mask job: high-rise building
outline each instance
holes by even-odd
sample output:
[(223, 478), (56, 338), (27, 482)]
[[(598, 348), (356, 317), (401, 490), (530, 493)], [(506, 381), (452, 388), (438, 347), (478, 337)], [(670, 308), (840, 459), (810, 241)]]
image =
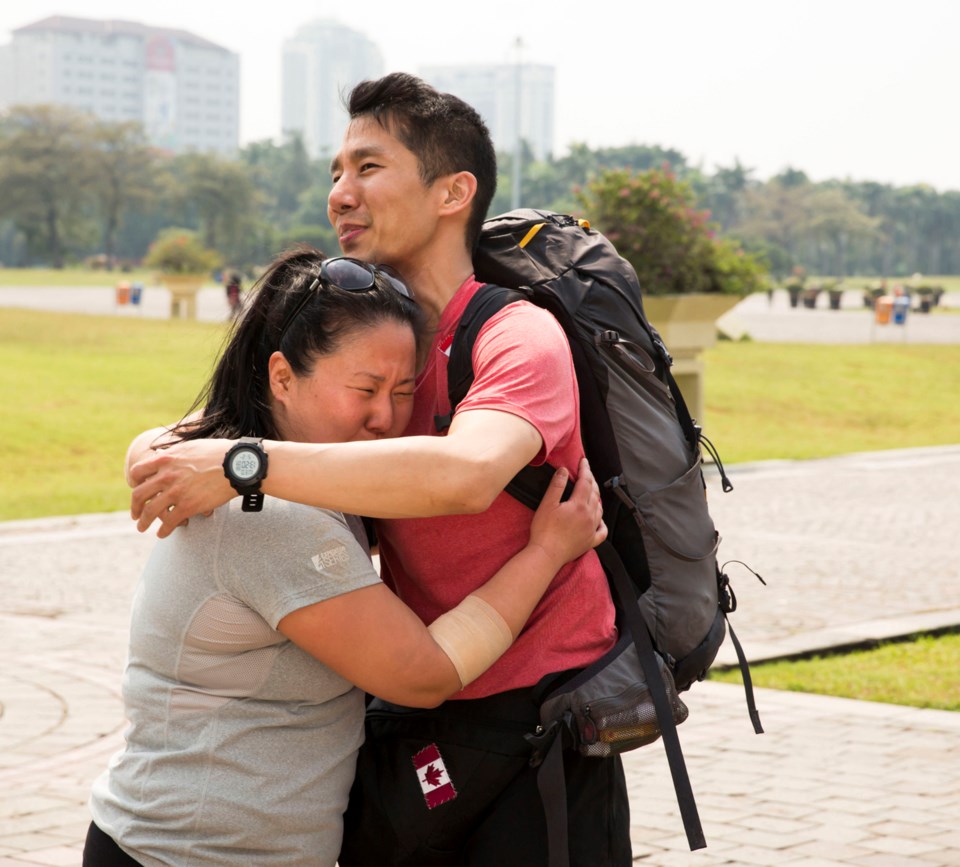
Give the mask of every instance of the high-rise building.
[(518, 117), (520, 137), (530, 148), (535, 158), (544, 159), (552, 154), (554, 129), (554, 67), (540, 64), (490, 64), (486, 65), (466, 65), (428, 66), (420, 69), (421, 77), (442, 92), (450, 92), (472, 105), (480, 114), (488, 126), (497, 152), (514, 152)]
[(348, 119), (342, 99), (354, 85), (365, 79), (377, 78), (383, 75), (383, 59), (379, 48), (364, 35), (331, 20), (317, 20), (303, 25), (283, 45), (281, 126), (285, 135), (298, 133), (302, 136), (308, 153), (315, 158), (330, 158), (339, 147)]
[(106, 121), (137, 121), (142, 123), (150, 143), (173, 152), (195, 151), (235, 152), (239, 143), (239, 55), (184, 30), (153, 27), (134, 22), (53, 16), (14, 30), (11, 42), (0, 49), (0, 69), (6, 82), (0, 86), (0, 108), (20, 104), (62, 104), (85, 110)]

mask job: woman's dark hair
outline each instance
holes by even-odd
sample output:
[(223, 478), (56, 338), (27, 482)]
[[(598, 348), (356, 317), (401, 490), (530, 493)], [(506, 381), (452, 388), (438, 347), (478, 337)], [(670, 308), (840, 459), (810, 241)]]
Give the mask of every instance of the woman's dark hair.
[(419, 78), (406, 73), (392, 73), (377, 80), (360, 82), (349, 94), (347, 106), (351, 119), (370, 115), (417, 157), (421, 179), (426, 184), (431, 184), (440, 176), (467, 170), (477, 178), (477, 187), (467, 228), (467, 247), (472, 254), (479, 240), (480, 231), (496, 189), (497, 175), (496, 155), (487, 126), (474, 108), (454, 95), (440, 92)]
[(374, 288), (364, 291), (346, 291), (321, 285), (281, 335), (287, 316), (299, 304), (315, 279), (319, 278), (324, 254), (303, 244), (281, 254), (257, 281), (244, 307), (244, 313), (232, 329), (210, 380), (190, 411), (203, 407), (199, 418), (185, 420), (174, 428), (174, 435), (183, 440), (215, 437), (230, 438), (258, 436), (270, 439), (282, 439), (275, 424), (271, 408), (268, 363), (273, 351), (281, 350), (297, 377), (311, 374), (316, 358), (336, 352), (355, 331), (389, 321), (409, 325), (419, 345), (424, 335), (425, 321), (419, 306), (395, 290), (381, 274), (376, 275)]

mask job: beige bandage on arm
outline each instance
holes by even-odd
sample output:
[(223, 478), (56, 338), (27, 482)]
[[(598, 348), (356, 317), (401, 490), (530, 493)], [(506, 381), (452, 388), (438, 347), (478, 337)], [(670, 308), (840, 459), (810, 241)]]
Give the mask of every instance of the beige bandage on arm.
[(513, 636), (509, 627), (497, 610), (484, 600), (474, 595), (468, 595), (458, 606), (437, 618), (428, 628), (434, 640), (443, 650), (453, 664), (464, 687), (474, 680), (499, 658), (513, 642)]

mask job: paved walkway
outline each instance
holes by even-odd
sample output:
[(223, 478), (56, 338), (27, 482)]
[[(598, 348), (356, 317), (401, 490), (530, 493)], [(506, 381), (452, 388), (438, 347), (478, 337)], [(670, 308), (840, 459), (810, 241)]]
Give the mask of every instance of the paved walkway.
[(960, 342), (960, 316), (956, 312), (960, 305), (960, 293), (948, 293), (943, 296), (942, 307), (953, 311), (948, 314), (941, 311), (928, 314), (910, 311), (903, 325), (877, 325), (872, 311), (863, 307), (861, 291), (849, 290), (843, 294), (841, 311), (829, 310), (826, 298), (821, 296), (817, 309), (790, 308), (786, 290), (776, 290), (770, 302), (764, 293), (749, 296), (721, 319), (719, 325), (731, 336), (737, 338), (745, 334), (758, 341), (842, 344), (870, 343), (917, 344), (955, 344)]
[[(143, 288), (140, 305), (117, 305), (115, 288), (85, 287), (24, 287), (8, 286), (0, 287), (0, 308), (18, 308), (57, 312), (67, 312), (97, 315), (115, 315), (133, 318), (143, 317), (154, 319), (170, 318), (170, 293), (164, 286), (149, 285)], [(197, 319), (201, 321), (225, 321), (230, 314), (224, 288), (212, 283), (203, 287), (197, 294), (196, 305)]]
[[(709, 847), (693, 854), (686, 847), (663, 751), (657, 744), (627, 756), (636, 861), (652, 865), (893, 865), (960, 865), (960, 714), (761, 690), (757, 698), (767, 734), (753, 735), (739, 687), (706, 682), (685, 695), (692, 713), (680, 732)], [(954, 548), (955, 511), (960, 499), (960, 450), (959, 446), (855, 455), (801, 463), (773, 462), (730, 468), (736, 491), (724, 496), (712, 482), (711, 506), (724, 536), (722, 556), (746, 560), (767, 579), (767, 588), (734, 564), (728, 567), (740, 602), (734, 625), (753, 660), (960, 623), (960, 573)], [(124, 725), (120, 693), (131, 591), (154, 538), (138, 535), (124, 513), (0, 524), (0, 867), (79, 864), (90, 783), (121, 744)]]
[[(721, 320), (720, 324), (730, 336), (737, 337), (748, 333), (753, 340), (840, 344), (863, 343), (960, 343), (960, 315), (910, 313), (904, 326), (876, 326), (872, 311), (863, 308), (861, 291), (850, 290), (844, 293), (841, 312), (828, 310), (825, 296), (816, 309), (790, 308), (786, 290), (776, 290), (770, 302), (764, 294), (755, 294), (745, 299)], [(16, 308), (132, 317), (165, 318), (170, 316), (169, 293), (163, 286), (146, 286), (139, 306), (117, 306), (113, 288), (69, 287), (0, 287), (0, 308)], [(197, 298), (197, 318), (202, 321), (224, 321), (229, 315), (223, 287), (212, 284), (201, 289)], [(960, 310), (960, 293), (946, 293), (941, 302), (944, 309)]]

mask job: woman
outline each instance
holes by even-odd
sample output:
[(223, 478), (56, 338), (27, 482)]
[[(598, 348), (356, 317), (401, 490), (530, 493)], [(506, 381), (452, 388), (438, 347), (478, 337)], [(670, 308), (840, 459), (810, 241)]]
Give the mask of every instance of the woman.
[[(476, 592), (427, 628), (380, 580), (371, 565), (362, 524), (352, 517), (268, 498), (260, 511), (245, 511), (237, 498), (158, 543), (136, 590), (124, 694), (129, 724), (126, 748), (93, 786), (85, 865), (236, 864), (333, 865), (340, 847), (342, 818), (363, 733), (364, 691), (404, 705), (434, 707), (490, 666), (514, 639), (557, 570), (604, 538), (597, 490), (585, 465), (569, 502), (559, 504), (566, 474), (559, 473), (533, 521), (530, 543)], [(280, 258), (267, 270), (215, 369), (200, 416), (173, 429), (175, 439), (251, 436), (317, 442), (340, 442), (399, 435), (411, 413), (420, 314), (396, 276), (351, 259), (324, 259), (316, 250), (298, 249)]]

